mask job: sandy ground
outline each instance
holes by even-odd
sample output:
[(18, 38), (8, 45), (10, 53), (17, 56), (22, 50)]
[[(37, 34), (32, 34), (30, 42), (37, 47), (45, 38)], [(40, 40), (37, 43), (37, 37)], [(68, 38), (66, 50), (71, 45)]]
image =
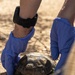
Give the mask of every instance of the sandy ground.
[[(53, 19), (56, 17), (64, 1), (65, 0), (57, 0), (57, 3), (56, 0), (43, 0), (40, 7), (38, 11), (39, 15), (39, 17), (36, 27), (35, 26), (36, 31), (34, 36), (29, 42), (29, 44), (26, 52), (33, 52), (31, 51), (38, 52), (36, 51), (44, 53), (46, 55), (50, 55), (50, 39), (49, 41), (50, 37), (50, 31), (52, 24)], [(14, 10), (17, 5), (19, 5), (19, 0), (13, 1), (15, 0), (0, 0), (0, 55), (2, 51), (2, 49), (3, 49), (8, 38), (11, 31), (12, 31), (14, 27), (14, 23), (12, 21)], [(0, 66), (0, 73), (4, 72), (5, 70), (3, 69), (1, 65)]]

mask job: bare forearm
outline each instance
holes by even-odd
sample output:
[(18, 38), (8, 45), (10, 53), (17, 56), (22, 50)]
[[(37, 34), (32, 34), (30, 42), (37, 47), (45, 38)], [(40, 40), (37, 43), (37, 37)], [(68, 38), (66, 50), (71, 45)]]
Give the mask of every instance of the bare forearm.
[(21, 0), (20, 3), (20, 16), (23, 18), (32, 18), (36, 13), (40, 5), (41, 1), (42, 0)]
[(64, 4), (58, 15), (58, 17), (60, 17), (68, 19), (71, 23), (72, 24), (73, 24), (75, 12), (74, 8), (75, 10), (75, 0), (65, 0)]
[[(20, 11), (19, 16), (24, 19), (31, 18), (33, 18), (35, 14), (36, 14), (42, 0), (20, 0)], [(17, 24), (16, 23), (15, 28), (13, 32), (14, 36), (19, 38), (24, 37), (29, 33), (32, 28), (33, 27), (27, 28), (23, 28), (25, 27), (20, 26)]]

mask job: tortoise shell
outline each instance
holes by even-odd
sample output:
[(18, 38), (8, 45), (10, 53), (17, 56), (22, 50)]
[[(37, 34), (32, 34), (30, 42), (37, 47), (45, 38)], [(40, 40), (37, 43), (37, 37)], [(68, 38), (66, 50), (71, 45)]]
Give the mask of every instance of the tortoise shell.
[(52, 72), (53, 66), (51, 60), (48, 56), (43, 55), (45, 54), (37, 53), (30, 53), (25, 55), (20, 59), (20, 62), (19, 60), (18, 64), (15, 71), (15, 75), (48, 75)]

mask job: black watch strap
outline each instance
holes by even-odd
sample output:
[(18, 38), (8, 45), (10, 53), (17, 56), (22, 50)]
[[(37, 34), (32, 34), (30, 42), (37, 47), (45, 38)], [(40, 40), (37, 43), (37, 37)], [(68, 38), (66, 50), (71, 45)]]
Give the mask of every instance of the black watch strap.
[(32, 18), (24, 19), (19, 16), (20, 9), (19, 5), (18, 8), (17, 6), (14, 14), (13, 21), (13, 22), (24, 27), (25, 28), (30, 28), (31, 26), (35, 26), (36, 22), (37, 22), (38, 14), (37, 14), (31, 19)]

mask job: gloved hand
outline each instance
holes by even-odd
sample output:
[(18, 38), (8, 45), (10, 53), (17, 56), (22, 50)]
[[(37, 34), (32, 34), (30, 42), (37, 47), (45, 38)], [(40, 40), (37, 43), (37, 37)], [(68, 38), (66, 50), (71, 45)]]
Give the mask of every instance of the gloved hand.
[(20, 53), (25, 51), (27, 46), (28, 42), (34, 34), (35, 29), (33, 28), (31, 31), (26, 37), (22, 38), (15, 38), (12, 32), (11, 33), (5, 47), (2, 53), (1, 60), (3, 66), (7, 71), (7, 75), (14, 75), (15, 66), (16, 62), (17, 64), (18, 56)]
[(67, 58), (67, 56), (69, 52), (73, 42), (74, 42), (74, 28), (69, 22), (67, 19), (57, 17), (54, 21), (53, 24), (51, 31), (50, 38), (51, 36), (51, 53), (52, 57), (54, 60), (58, 59), (60, 53), (61, 55), (60, 59), (57, 65), (55, 70), (60, 69), (64, 64)]

